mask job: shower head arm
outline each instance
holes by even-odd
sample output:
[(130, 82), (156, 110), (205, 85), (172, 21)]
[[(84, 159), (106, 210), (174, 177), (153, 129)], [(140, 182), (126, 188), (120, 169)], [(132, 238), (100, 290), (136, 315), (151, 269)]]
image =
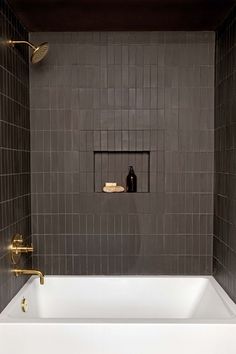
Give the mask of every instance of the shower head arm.
[(4, 41), (0, 41), (0, 45), (2, 42), (2, 44), (10, 47), (14, 47), (16, 43), (17, 44), (25, 44), (29, 46), (33, 51), (31, 55), (31, 63), (35, 64), (36, 63), (40, 62), (46, 55), (47, 54), (49, 49), (49, 45), (48, 42), (44, 42), (36, 46), (31, 43), (31, 42), (24, 40), (6, 40)]
[(36, 48), (33, 44), (27, 41), (21, 41), (9, 40), (8, 39), (7, 44), (13, 46), (16, 44), (25, 44), (29, 46), (33, 49), (35, 50)]

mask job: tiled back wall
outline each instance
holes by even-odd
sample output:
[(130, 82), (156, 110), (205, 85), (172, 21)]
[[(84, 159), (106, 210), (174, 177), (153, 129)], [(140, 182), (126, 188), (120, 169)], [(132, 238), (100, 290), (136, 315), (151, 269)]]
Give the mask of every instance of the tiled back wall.
[[(12, 266), (8, 250), (12, 236), (16, 233), (22, 233), (28, 240), (30, 237), (30, 129), (29, 106), (29, 81), (28, 50), (24, 47), (10, 48), (0, 45), (0, 312), (7, 304), (25, 282), (26, 277), (15, 278), (10, 272)], [(0, 0), (0, 39), (28, 40), (28, 36), (27, 32), (18, 21), (12, 11), (4, 1)], [(31, 266), (31, 262), (29, 258), (25, 256), (21, 265), (26, 267)]]
[[(36, 66), (31, 66), (30, 77), (31, 110), (32, 222), (33, 240), (38, 252), (33, 258), (34, 265), (49, 274), (210, 274), (212, 270), (214, 136), (214, 32), (115, 32), (91, 33), (31, 33), (32, 42), (50, 41), (50, 52), (45, 61)], [(127, 153), (146, 151), (150, 157), (150, 180), (149, 193), (124, 194), (108, 195), (94, 191), (95, 182), (94, 156), (101, 152)], [(98, 167), (107, 170), (109, 164)]]
[(234, 300), (236, 301), (236, 224), (235, 218), (236, 194), (236, 120), (235, 111), (236, 113), (236, 83), (235, 79), (236, 69), (236, 7), (226, 21), (217, 32), (216, 43), (216, 95), (215, 118), (215, 202), (214, 225), (214, 272), (216, 278)]

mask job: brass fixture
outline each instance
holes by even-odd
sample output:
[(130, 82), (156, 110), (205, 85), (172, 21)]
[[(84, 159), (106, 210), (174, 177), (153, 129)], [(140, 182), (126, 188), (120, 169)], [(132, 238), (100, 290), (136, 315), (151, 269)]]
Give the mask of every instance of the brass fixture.
[(15, 275), (17, 277), (21, 275), (35, 275), (39, 276), (40, 280), (40, 284), (43, 285), (44, 283), (44, 275), (41, 271), (37, 270), (25, 269), (13, 269), (12, 271)]
[(31, 56), (31, 60), (32, 64), (35, 64), (39, 62), (47, 55), (49, 48), (49, 44), (46, 42), (39, 44), (41, 45), (36, 46), (31, 43), (27, 41), (22, 41), (8, 40), (4, 42), (7, 45), (13, 47), (16, 45), (14, 44), (25, 44), (29, 46), (33, 49), (33, 52)]
[(27, 300), (23, 297), (23, 298), (21, 302), (21, 308), (23, 312), (27, 312), (28, 310), (28, 304)]
[(34, 250), (32, 245), (30, 246), (28, 246), (24, 245), (23, 237), (21, 234), (18, 234), (14, 235), (10, 246), (9, 249), (11, 253), (11, 257), (13, 264), (17, 264), (19, 260), (22, 253), (32, 253)]

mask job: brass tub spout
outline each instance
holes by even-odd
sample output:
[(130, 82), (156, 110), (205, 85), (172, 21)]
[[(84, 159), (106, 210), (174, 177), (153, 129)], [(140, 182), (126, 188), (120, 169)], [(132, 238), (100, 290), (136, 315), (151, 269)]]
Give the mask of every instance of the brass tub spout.
[(17, 277), (21, 275), (35, 275), (39, 276), (40, 280), (40, 284), (43, 285), (44, 283), (44, 275), (41, 271), (37, 270), (20, 269), (15, 269), (11, 271), (17, 276)]

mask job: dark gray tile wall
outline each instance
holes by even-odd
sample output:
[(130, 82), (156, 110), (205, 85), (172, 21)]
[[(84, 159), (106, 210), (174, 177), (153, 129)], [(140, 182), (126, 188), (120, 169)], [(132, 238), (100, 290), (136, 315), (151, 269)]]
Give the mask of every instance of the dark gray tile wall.
[(215, 111), (215, 200), (214, 223), (214, 273), (216, 278), (234, 300), (236, 302), (236, 223), (235, 219), (236, 191), (236, 118), (235, 114), (236, 110), (236, 30), (236, 7), (226, 21), (217, 32), (216, 43), (216, 88)]
[[(16, 278), (10, 273), (11, 265), (8, 249), (12, 236), (16, 233), (23, 233), (27, 239), (30, 237), (30, 129), (29, 106), (29, 83), (28, 60), (28, 53), (27, 49), (23, 47), (17, 48), (8, 48), (0, 45), (0, 311), (3, 309), (24, 283), (26, 279), (24, 277)], [(0, 34), (1, 40), (6, 39), (27, 40), (28, 36), (27, 32), (18, 21), (9, 7), (5, 2), (0, 0)], [(30, 266), (30, 259), (26, 257), (21, 266)]]
[[(214, 32), (99, 32), (93, 33), (31, 33), (32, 42), (50, 41), (50, 51), (48, 57), (39, 65), (31, 67), (30, 76), (31, 113), (32, 217), (33, 240), (38, 252), (33, 258), (34, 265), (49, 274), (212, 274), (214, 134)], [(150, 153), (150, 193), (122, 194), (110, 195), (93, 192), (94, 180), (94, 152), (108, 151), (123, 152), (146, 151)]]

